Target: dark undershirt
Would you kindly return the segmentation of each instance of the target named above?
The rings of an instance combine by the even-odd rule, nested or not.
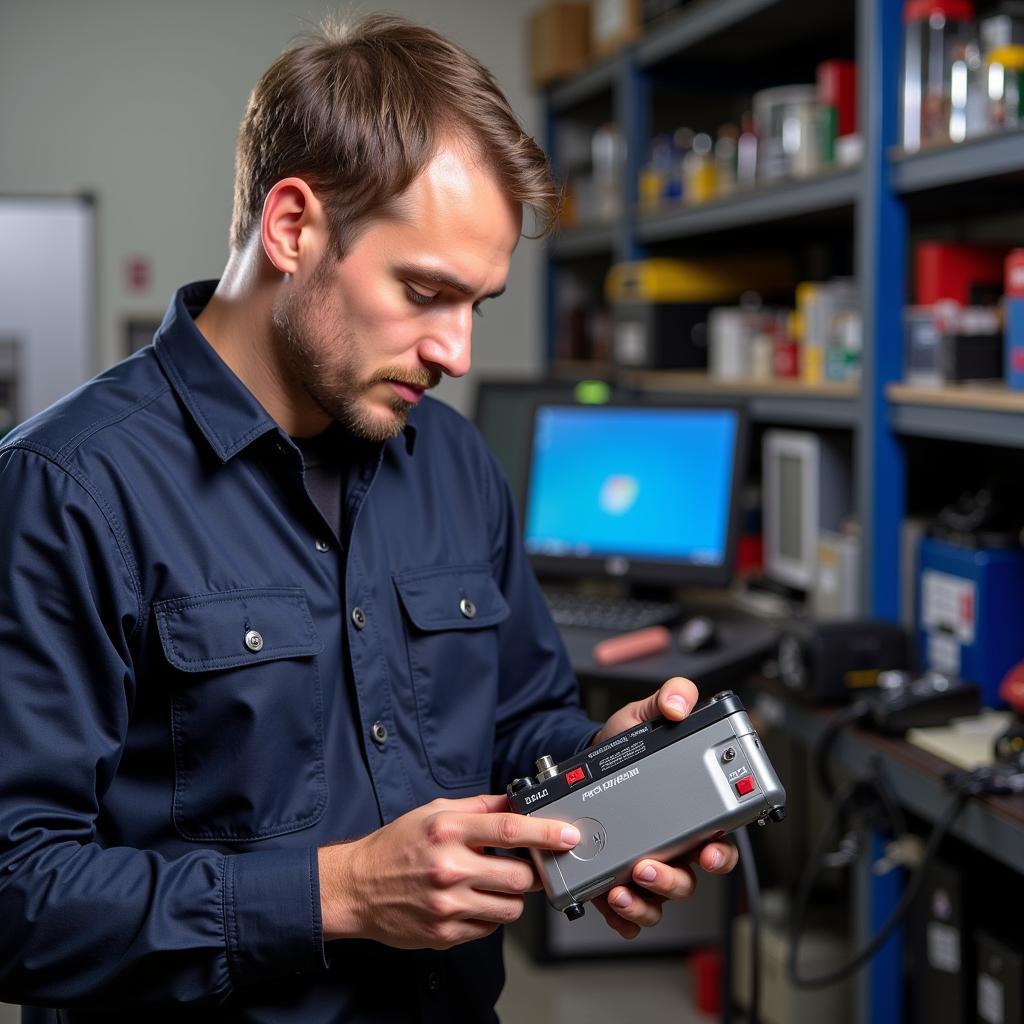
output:
[[[350,456],[344,433],[335,424],[319,434],[308,438],[292,438],[303,457],[305,484],[310,496],[339,540],[343,538],[343,496],[347,490]]]

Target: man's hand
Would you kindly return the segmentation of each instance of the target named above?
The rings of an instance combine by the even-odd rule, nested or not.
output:
[[[696,877],[688,865],[666,864],[644,858],[633,867],[631,886],[617,886],[592,902],[612,928],[628,939],[636,938],[641,928],[655,925],[661,920],[664,901],[685,899],[692,894],[696,885]],[[693,681],[675,676],[647,699],[627,705],[611,716],[592,742],[596,745],[632,727],[659,716],[672,720],[682,719],[691,711],[698,699],[698,691]],[[702,847],[691,856],[706,871],[713,874],[726,874],[736,866],[738,855],[734,847],[729,843],[712,842]]]
[[[351,937],[370,938],[395,947],[443,949],[491,934],[498,926],[516,920],[523,910],[523,894],[539,887],[534,868],[526,861],[484,853],[484,848],[534,848],[565,852],[580,839],[577,829],[552,820],[510,813],[505,795],[489,795],[457,800],[437,800],[411,811],[363,839],[318,850],[324,939]]]

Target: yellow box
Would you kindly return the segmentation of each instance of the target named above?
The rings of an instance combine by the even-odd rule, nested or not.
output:
[[[775,292],[792,287],[794,272],[788,260],[755,258],[715,258],[702,260],[651,259],[624,262],[613,265],[605,280],[605,296],[610,303],[658,302],[696,302],[701,303],[731,301],[747,291]]]
[[[590,4],[583,2],[559,2],[548,4],[533,13],[529,21],[529,40],[531,79],[534,85],[542,87],[582,71],[590,60]]]

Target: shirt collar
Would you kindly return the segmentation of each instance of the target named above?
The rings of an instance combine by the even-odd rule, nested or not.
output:
[[[196,326],[194,320],[210,300],[219,282],[208,280],[189,284],[176,291],[154,339],[155,353],[176,392],[211,447],[222,462],[226,462],[255,439],[278,429],[278,425],[249,390],[212,347]],[[417,428],[408,423],[404,432],[405,451],[412,456]]]

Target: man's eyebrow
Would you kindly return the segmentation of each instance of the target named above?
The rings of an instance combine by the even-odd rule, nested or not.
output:
[[[396,271],[400,276],[409,276],[422,281],[449,288],[466,296],[474,296],[476,289],[455,277],[443,271],[409,264],[397,266]],[[482,296],[481,300],[497,298],[504,293],[506,289],[504,285],[488,295]]]

